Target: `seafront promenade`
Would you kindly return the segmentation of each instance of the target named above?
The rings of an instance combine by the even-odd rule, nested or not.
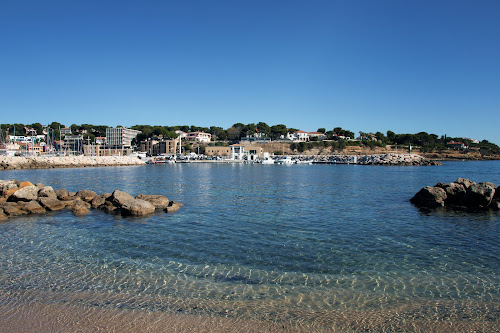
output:
[[[65,168],[80,167],[126,166],[142,165],[153,158],[143,159],[139,159],[135,157],[125,156],[108,156],[104,157],[86,156],[43,157],[10,157],[0,156],[0,170],[31,169]],[[371,165],[442,165],[439,161],[431,160],[415,154],[397,154],[392,153],[388,154],[356,155],[312,155],[308,156],[292,155],[290,157],[291,164],[309,163],[312,164],[348,164]],[[254,163],[259,161],[251,161],[236,159],[195,159],[187,160],[175,161],[178,163]],[[283,156],[275,156],[271,159],[274,163],[278,163]]]

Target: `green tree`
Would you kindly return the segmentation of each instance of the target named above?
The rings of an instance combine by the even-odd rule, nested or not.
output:
[[[324,128],[318,128],[317,132],[319,132],[325,134],[326,133],[326,129]]]
[[[274,140],[278,139],[282,135],[286,135],[288,132],[287,128],[285,125],[281,124],[277,125],[273,125],[271,128],[271,138]]]

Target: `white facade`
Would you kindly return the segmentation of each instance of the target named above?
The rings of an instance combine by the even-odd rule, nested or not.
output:
[[[209,143],[211,140],[211,134],[202,132],[189,132],[191,133],[187,133],[186,139],[188,140],[195,141],[201,143]]]
[[[122,127],[118,128],[106,128],[106,144],[108,148],[130,148],[132,144],[132,140],[139,134],[142,132],[140,131],[134,130]]]
[[[234,144],[236,145],[231,145],[230,148],[231,149],[230,158],[236,160],[242,160],[246,154],[245,151],[244,146],[240,144]]]

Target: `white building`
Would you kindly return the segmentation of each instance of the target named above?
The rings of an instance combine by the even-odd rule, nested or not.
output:
[[[293,133],[287,133],[287,135],[282,137],[283,139],[292,141],[293,142],[308,142],[309,140],[309,133],[304,131],[299,130]]]
[[[137,135],[141,133],[141,131],[133,130],[128,128],[122,127],[117,128],[106,128],[106,144],[107,148],[130,148],[132,145],[132,141]]]
[[[232,144],[234,145],[230,145],[231,152],[230,154],[230,158],[236,160],[242,160],[246,154],[245,150],[245,146],[240,144]]]
[[[195,141],[199,143],[209,143],[211,140],[211,134],[202,132],[189,132],[191,133],[187,133],[186,139],[188,140]]]

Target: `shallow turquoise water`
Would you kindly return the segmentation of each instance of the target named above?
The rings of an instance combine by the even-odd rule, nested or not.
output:
[[[184,164],[131,167],[5,171],[0,173],[0,178],[28,180],[70,190],[89,189],[102,193],[119,189],[134,194],[162,194],[186,204],[177,214],[160,213],[142,219],[113,216],[95,210],[86,217],[75,217],[69,212],[15,218],[0,226],[0,302],[7,303],[14,299],[27,301],[48,299],[52,302],[67,302],[95,306],[170,311],[180,308],[186,312],[231,315],[277,321],[286,320],[316,321],[314,314],[322,313],[325,322],[330,311],[379,311],[411,307],[413,317],[428,315],[423,304],[440,302],[453,311],[474,312],[477,320],[499,321],[500,282],[500,262],[499,255],[500,217],[499,213],[421,212],[407,201],[422,187],[463,177],[478,181],[490,181],[500,185],[500,162],[449,162],[440,167],[389,167],[338,165],[246,165]]]

